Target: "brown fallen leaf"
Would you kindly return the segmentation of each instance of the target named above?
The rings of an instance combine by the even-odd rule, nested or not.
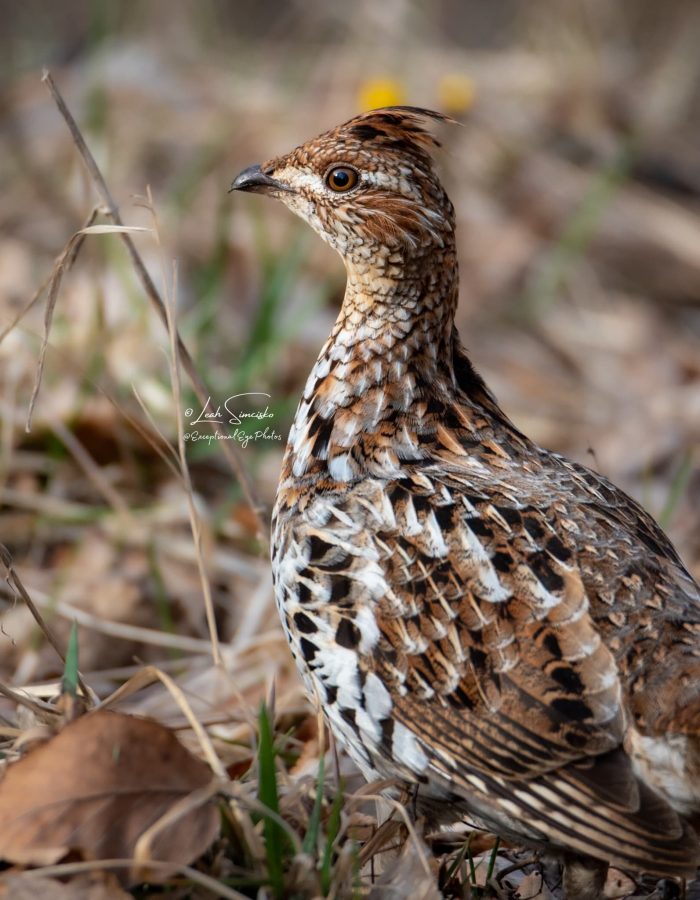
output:
[[[212,784],[210,768],[189,753],[170,730],[151,720],[98,710],[66,726],[60,733],[8,768],[0,783],[0,858],[17,864],[50,865],[72,851],[90,859],[130,858],[140,837],[178,802],[186,806],[181,815],[158,831],[149,845],[151,859],[173,863],[173,870],[198,858],[214,840],[218,830],[218,812],[206,790],[201,801],[188,806],[185,797]],[[169,872],[160,868],[151,880],[163,880]]]

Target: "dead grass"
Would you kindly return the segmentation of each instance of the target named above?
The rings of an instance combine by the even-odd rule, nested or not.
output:
[[[7,581],[0,586],[0,747],[7,764],[66,733],[75,710],[60,689],[71,624],[77,621],[82,703],[160,722],[211,770],[210,795],[183,797],[174,818],[216,797],[222,825],[206,854],[160,874],[148,827],[121,863],[80,860],[86,846],[58,864],[28,870],[18,862],[0,875],[0,896],[62,897],[64,888],[122,898],[135,855],[150,866],[151,887],[132,885],[128,895],[150,896],[165,878],[172,896],[353,896],[558,897],[557,875],[531,857],[468,828],[426,836],[398,802],[385,809],[389,820],[378,827],[376,791],[332,753],[303,694],[276,617],[264,539],[283,441],[184,441],[198,411],[236,393],[261,392],[244,411],[269,406],[275,430],[284,438],[303,380],[332,322],[343,279],[337,261],[277,209],[226,197],[235,172],[352,114],[368,75],[387,74],[404,99],[428,107],[460,102],[462,78],[477,91],[474,109],[449,108],[468,124],[446,134],[444,170],[460,219],[462,271],[461,331],[510,416],[540,442],[597,466],[662,517],[692,571],[700,575],[700,175],[695,157],[700,119],[696,54],[687,53],[688,34],[698,21],[692,4],[676,3],[661,26],[648,3],[623,13],[600,4],[541,4],[513,20],[493,47],[489,14],[469,4],[445,26],[439,9],[405,2],[390,20],[369,3],[358,3],[353,22],[321,3],[275,27],[221,13],[224,25],[210,29],[217,4],[204,3],[168,20],[123,18],[92,39],[75,26],[80,51],[54,72],[68,105],[49,78],[53,102],[40,81],[40,63],[15,71],[0,99],[6,115],[0,167],[0,542],[9,548]],[[467,51],[459,42],[466,28],[476,29],[484,46]],[[616,896],[649,894],[619,874]],[[272,726],[265,737],[263,700]]]

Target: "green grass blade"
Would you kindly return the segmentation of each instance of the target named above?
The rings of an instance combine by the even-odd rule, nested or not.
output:
[[[77,698],[78,686],[78,657],[79,653],[77,623],[73,622],[69,638],[64,667],[62,682],[62,692],[75,699]]]
[[[470,844],[471,844],[471,834],[467,844],[467,860],[469,868],[469,878],[473,893],[474,898],[481,898],[482,894],[480,889],[477,883],[476,868],[474,863],[474,859]]]
[[[500,838],[496,837],[494,845],[489,861],[486,878],[486,884],[488,884],[493,875],[496,860],[500,844]]]
[[[315,853],[320,826],[325,776],[325,755],[321,755],[319,762],[317,781],[317,787],[314,805],[309,821],[309,825],[302,846],[304,853],[311,855]]]
[[[262,704],[260,709],[259,720],[258,764],[259,770],[259,784],[258,797],[261,803],[274,813],[279,814],[279,805],[273,733],[266,706]],[[264,833],[269,879],[273,894],[277,898],[284,897],[284,861],[287,850],[286,838],[280,824],[270,817],[264,817]]]
[[[455,878],[466,857],[473,835],[471,831],[455,858],[446,870],[446,877],[445,884],[449,885],[451,881]]]
[[[330,889],[332,878],[332,866],[334,846],[340,828],[341,812],[343,804],[344,795],[342,782],[338,788],[338,792],[333,802],[329,817],[325,848],[321,866],[321,884],[323,896],[326,896]]]

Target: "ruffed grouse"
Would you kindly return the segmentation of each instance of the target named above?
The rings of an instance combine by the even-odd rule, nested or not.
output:
[[[368,779],[394,778],[415,792],[419,807],[438,819],[455,821],[464,812],[507,838],[560,855],[566,863],[565,884],[569,900],[600,897],[607,864],[668,876],[690,876],[698,865],[700,818],[700,591],[662,530],[640,506],[602,476],[536,445],[510,422],[471,364],[453,325],[458,289],[454,209],[434,171],[429,121],[441,115],[408,106],[367,112],[280,157],[241,172],[232,188],[273,195],[312,226],[344,258],[348,284],[339,317],[309,377],[290,434],[274,510],[272,556],[277,600],[285,631],[309,692],[320,702],[334,734]]]

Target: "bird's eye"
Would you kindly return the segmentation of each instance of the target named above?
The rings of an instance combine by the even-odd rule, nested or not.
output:
[[[330,189],[335,192],[342,193],[350,191],[358,183],[358,173],[352,168],[345,166],[337,166],[330,169],[326,175],[325,182]]]

